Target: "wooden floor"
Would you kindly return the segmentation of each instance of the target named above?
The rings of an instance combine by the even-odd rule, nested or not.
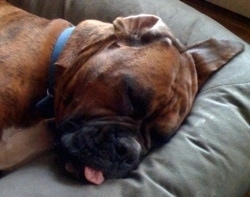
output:
[[[198,10],[203,13],[212,18],[240,37],[247,42],[250,43],[250,19],[246,17],[244,17],[235,13],[219,7],[205,1],[197,0],[180,0],[183,2]]]

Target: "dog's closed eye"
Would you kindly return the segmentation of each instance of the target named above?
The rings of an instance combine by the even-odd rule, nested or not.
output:
[[[134,91],[130,86],[127,91],[128,96],[132,106],[133,106],[133,117],[136,118],[141,118],[143,116],[147,113],[148,105],[150,97],[150,93],[147,91],[142,91],[141,94],[138,94],[138,92]]]
[[[129,115],[133,117],[131,118],[139,119],[144,117],[147,113],[150,101],[152,97],[153,92],[149,89],[151,88],[145,88],[140,85],[139,84],[136,80],[131,78],[132,77],[127,77],[125,80],[125,85],[126,91],[124,91],[126,95],[125,96],[127,101],[126,104],[132,106],[129,108],[133,110],[130,111],[131,114]]]

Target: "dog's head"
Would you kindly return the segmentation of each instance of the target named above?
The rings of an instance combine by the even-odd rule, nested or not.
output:
[[[56,119],[59,130],[57,138],[58,149],[68,171],[81,179],[86,179],[93,183],[99,184],[105,179],[123,177],[138,165],[143,156],[152,148],[166,142],[176,131],[191,109],[195,96],[200,87],[210,75],[243,49],[242,44],[225,41],[220,41],[212,39],[186,47],[182,46],[159,17],[148,15],[141,15],[122,18],[118,18],[111,24],[89,19],[79,24],[71,37],[57,63],[57,80],[55,90],[55,103]]]

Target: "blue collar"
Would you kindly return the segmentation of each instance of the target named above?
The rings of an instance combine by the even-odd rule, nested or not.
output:
[[[39,101],[38,101],[36,105],[36,109],[46,118],[50,118],[54,117],[54,97],[53,99],[54,91],[54,85],[55,81],[54,77],[55,73],[55,63],[63,50],[75,27],[74,26],[72,27],[66,28],[58,37],[56,42],[52,53],[51,58],[49,69],[48,78],[48,82],[47,95]]]
[[[72,27],[66,28],[60,35],[57,40],[54,47],[52,54],[51,59],[49,70],[48,83],[48,94],[54,95],[54,81],[55,67],[55,63],[58,59],[58,58],[72,33],[75,28],[74,26]]]

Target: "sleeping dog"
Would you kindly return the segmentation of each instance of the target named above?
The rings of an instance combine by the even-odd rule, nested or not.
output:
[[[224,65],[237,54],[243,50],[243,44],[231,41],[210,39],[185,47],[176,39],[167,26],[159,17],[151,15],[142,15],[116,18],[112,23],[106,23],[95,20],[85,20],[74,27],[68,22],[62,19],[48,20],[28,13],[0,0],[0,132],[1,136],[0,147],[0,169],[6,171],[14,169],[41,153],[51,149],[54,143],[58,154],[66,170],[81,180],[86,180],[95,184],[100,184],[106,179],[125,177],[132,170],[136,168],[141,160],[151,149],[167,142],[175,133],[190,111],[196,95],[200,88],[210,76]],[[47,125],[52,120],[56,125],[56,131],[51,131]]]

